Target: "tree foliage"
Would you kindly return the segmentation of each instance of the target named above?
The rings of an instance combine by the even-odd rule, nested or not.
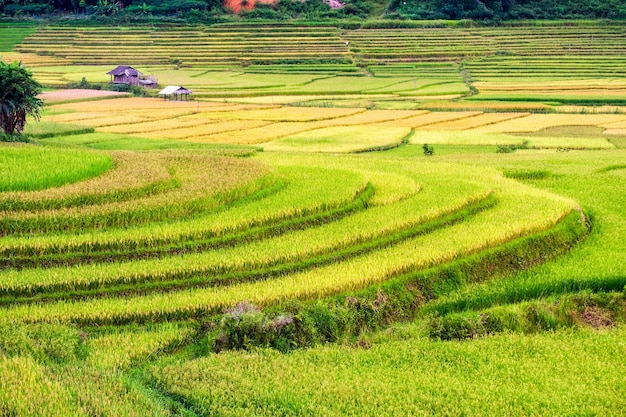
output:
[[[10,135],[23,132],[26,122],[26,117],[30,115],[39,120],[40,112],[43,102],[37,96],[41,91],[41,86],[33,77],[31,72],[19,62],[8,63],[0,62],[0,126],[5,134]]]

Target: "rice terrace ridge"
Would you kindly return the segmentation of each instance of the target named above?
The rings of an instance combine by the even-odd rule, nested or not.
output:
[[[0,134],[0,416],[624,416],[626,405],[626,34],[623,2],[383,1],[376,0],[239,2],[204,0],[114,2],[110,0],[71,2],[0,3],[1,119],[21,111],[23,131]],[[33,112],[15,103],[24,82],[32,86]]]

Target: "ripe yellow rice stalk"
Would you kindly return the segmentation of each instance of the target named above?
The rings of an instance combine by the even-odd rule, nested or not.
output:
[[[403,127],[393,127],[358,125],[360,126],[339,126],[323,128],[285,137],[266,144],[262,147],[266,150],[271,151],[306,152],[320,152],[339,153],[363,151],[374,149],[384,149],[399,145],[410,133],[411,129]]]
[[[604,132],[605,135],[615,135],[626,136],[626,128],[621,128],[619,129],[606,129]]]
[[[102,369],[117,370],[128,369],[135,361],[143,359],[173,345],[182,344],[192,333],[192,328],[171,324],[167,324],[158,327],[154,330],[144,331],[134,331],[118,332],[97,337],[88,341],[89,355],[86,361],[87,365]]]
[[[210,119],[206,121],[198,120],[190,120],[184,121],[179,118],[169,118],[171,119],[155,120],[150,120],[142,119],[137,122],[128,121],[126,123],[114,125],[110,125],[98,128],[98,132],[129,134],[134,134],[137,136],[146,137],[146,133],[170,130],[179,130],[183,129],[186,131],[188,127],[193,127],[207,123],[211,123]]]
[[[14,415],[32,417],[45,415],[50,417],[75,416],[83,415],[72,407],[73,398],[44,366],[36,362],[34,358],[29,355],[8,357],[0,353],[0,404],[2,404],[2,411]]]
[[[524,111],[541,111],[552,110],[553,106],[548,105],[541,103],[524,102],[474,101],[430,101],[420,105],[420,108],[428,110],[443,110],[452,111],[457,110],[496,111],[501,112]]]
[[[385,122],[391,122],[408,118],[427,113],[426,111],[387,110],[367,110],[367,111],[356,114],[327,121],[325,126],[341,126],[358,125]]]
[[[189,136],[186,140],[203,143],[227,143],[250,144],[258,144],[268,142],[275,139],[297,133],[309,131],[324,126],[325,122],[285,122],[273,123],[259,127],[255,127],[243,130],[233,130],[210,135],[198,136]]]
[[[616,147],[604,138],[559,137],[528,137],[527,146],[531,148],[558,149],[562,148],[571,149],[612,149]]]
[[[212,135],[235,131],[245,131],[248,129],[261,128],[273,124],[270,122],[259,120],[210,121],[204,121],[198,120],[183,122],[179,128],[163,128],[159,131],[141,132],[134,133],[134,135],[146,138],[152,138],[159,139],[163,138],[176,139],[186,139],[191,138],[190,140],[197,142],[199,137],[209,137]]]
[[[609,129],[626,129],[626,120],[623,120],[623,121],[607,123],[598,126],[603,127]]]
[[[101,176],[62,186],[39,191],[25,192],[0,193],[0,202],[10,201],[27,201],[32,202],[67,198],[72,197],[110,193],[114,191],[126,191],[169,180],[173,177],[168,170],[168,158],[166,154],[154,153],[139,153],[119,151],[111,153],[114,167]]]
[[[430,112],[425,114],[421,113],[416,116],[402,119],[378,123],[379,126],[402,127],[419,128],[425,126],[446,121],[459,120],[476,116],[482,114],[482,112],[469,111],[467,112]]]
[[[110,322],[134,320],[157,320],[179,316],[216,313],[243,300],[262,305],[273,305],[290,298],[307,299],[327,296],[366,287],[405,272],[444,262],[491,247],[499,245],[518,237],[543,230],[551,226],[577,206],[574,201],[503,178],[494,178],[499,204],[494,209],[483,212],[466,221],[405,242],[339,263],[262,282],[232,285],[228,287],[184,290],[172,293],[109,299],[16,306],[0,310],[0,321],[51,321]]]
[[[521,145],[525,139],[517,136],[502,134],[486,133],[482,133],[470,131],[436,131],[418,130],[410,139],[410,144],[433,144],[456,145]]]
[[[449,121],[428,125],[420,128],[426,130],[465,130],[497,123],[522,117],[529,115],[529,113],[485,113],[472,117],[456,120]]]
[[[602,114],[534,114],[524,117],[473,129],[473,131],[487,133],[526,132],[534,132],[551,127],[562,126],[597,126],[615,122],[626,121],[626,115]]]
[[[41,222],[48,224],[56,223],[63,224],[61,219],[72,224],[81,224],[88,217],[93,224],[85,224],[85,227],[117,221],[127,222],[131,212],[133,223],[139,223],[155,215],[171,218],[189,214],[188,210],[194,207],[195,201],[204,200],[201,210],[207,210],[224,203],[221,198],[234,199],[240,192],[248,193],[246,184],[254,189],[263,186],[258,181],[268,174],[267,168],[256,161],[248,159],[219,157],[208,154],[177,153],[165,155],[165,166],[180,183],[180,187],[166,190],[162,193],[151,195],[130,200],[115,201],[93,206],[64,207],[39,211],[8,211],[0,212],[5,222],[15,221],[27,228],[31,224]],[[231,198],[229,191],[235,193]],[[118,224],[123,227],[128,224]]]
[[[305,107],[280,107],[276,108],[257,110],[251,110],[229,114],[229,118],[245,120],[261,120],[279,122],[307,122],[334,119],[364,112],[366,109],[354,108],[327,108]]]

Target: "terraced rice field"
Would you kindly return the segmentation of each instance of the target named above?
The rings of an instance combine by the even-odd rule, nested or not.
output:
[[[562,99],[615,84],[605,66],[594,82],[565,78],[569,52],[595,60],[601,48],[620,65],[622,26],[588,24],[575,27],[548,25],[542,27],[348,31],[325,27],[224,25],[207,28],[126,28],[127,48],[107,50],[105,34],[120,34],[118,28],[28,28],[11,53],[37,54],[55,42],[49,56],[67,63],[92,54],[84,73],[98,81],[113,60],[134,57],[165,80],[200,88],[199,101],[172,102],[150,97],[81,97],[48,101],[42,121],[26,125],[36,144],[0,144],[0,416],[390,415],[621,415],[624,406],[625,253],[625,116],[609,97],[604,107],[557,106],[550,102],[487,101],[488,94],[511,94],[534,83],[505,60],[533,55],[538,46],[564,68],[545,75],[532,93],[547,91]],[[47,63],[35,68],[37,76],[59,84],[84,76],[75,66],[64,70]],[[423,102],[420,94],[452,94],[460,83],[471,98]],[[142,57],[132,48],[149,39],[153,48]],[[520,74],[501,79],[487,64]],[[175,34],[183,68],[174,69]],[[371,99],[388,107],[357,105]],[[320,62],[311,60],[316,47],[321,47]],[[62,48],[66,36],[75,52]]]

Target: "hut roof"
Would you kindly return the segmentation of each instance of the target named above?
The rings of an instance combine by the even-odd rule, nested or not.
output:
[[[139,71],[127,65],[121,65],[106,73],[115,76],[119,76],[123,75],[130,76],[139,76],[143,74]]]
[[[162,95],[183,94],[189,94],[193,93],[189,90],[181,86],[168,86],[162,90],[157,94]]]

